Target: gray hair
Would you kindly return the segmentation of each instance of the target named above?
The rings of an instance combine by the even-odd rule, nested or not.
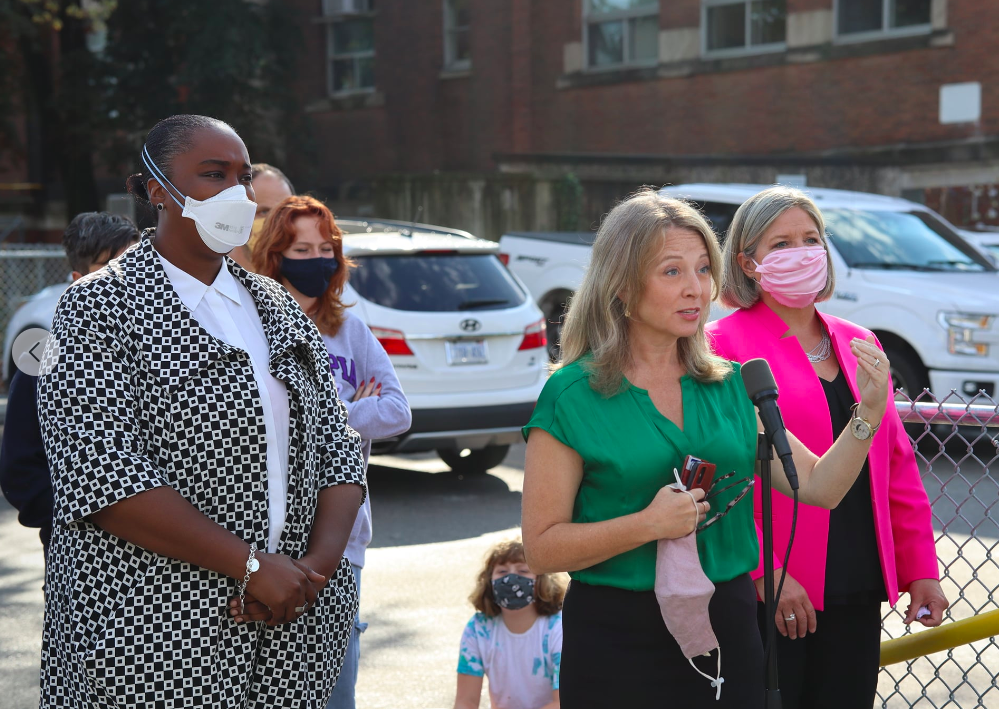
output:
[[[91,267],[102,256],[112,257],[129,246],[139,241],[140,234],[135,224],[125,216],[106,212],[86,212],[76,215],[67,227],[63,236],[63,243],[68,260],[73,270],[86,275]]]
[[[278,168],[267,163],[256,163],[251,166],[251,181],[256,179],[260,175],[270,174],[275,176],[282,180],[288,188],[289,192],[293,195],[297,194],[295,189],[289,178]]]
[[[723,253],[724,267],[720,297],[723,304],[731,308],[750,308],[760,299],[760,286],[755,280],[746,275],[738,261],[738,254],[754,257],[764,234],[781,215],[793,208],[800,208],[810,216],[818,229],[820,241],[826,250],[827,268],[827,282],[816,298],[816,302],[829,300],[835,288],[835,279],[823,217],[814,202],[802,191],[788,187],[776,185],[760,192],[743,203],[736,212],[728,231]]]
[[[702,235],[708,254],[712,279],[712,300],[716,297],[721,275],[721,253],[714,234],[704,217],[686,201],[660,196],[654,188],[645,187],[616,205],[605,218],[596,236],[589,265],[579,288],[570,301],[562,332],[561,359],[555,368],[574,362],[590,353],[593,357],[587,366],[592,388],[606,396],[619,392],[623,382],[623,371],[632,361],[625,311],[636,305],[644,290],[648,272],[662,248],[669,231],[673,229],[689,229]],[[721,381],[732,372],[730,362],[712,354],[706,342],[703,328],[709,317],[709,309],[704,309],[696,334],[678,341],[678,355],[687,372],[701,382]]]

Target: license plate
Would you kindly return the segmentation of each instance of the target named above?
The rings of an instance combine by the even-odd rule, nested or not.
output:
[[[445,341],[445,348],[447,363],[453,366],[459,365],[480,364],[488,363],[488,356],[486,344],[485,340],[475,340],[473,341]]]

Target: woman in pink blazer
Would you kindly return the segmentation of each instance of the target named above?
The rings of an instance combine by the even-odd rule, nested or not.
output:
[[[831,297],[835,283],[820,211],[802,191],[774,186],[749,199],[735,214],[724,249],[725,272],[720,300],[737,311],[705,328],[716,354],[743,363],[759,356],[769,361],[779,388],[779,402],[786,427],[818,456],[824,453],[847,425],[858,438],[874,435],[867,463],[850,492],[834,511],[800,504],[796,533],[781,601],[776,616],[781,691],[784,709],[800,707],[870,708],[876,695],[882,602],[896,603],[902,591],[911,595],[905,621],[937,626],[948,603],[940,587],[930,508],[910,444],[894,405],[889,405],[883,421],[868,421],[855,414],[857,361],[849,349],[852,337],[875,341],[871,332],[844,320],[818,312],[814,303]],[[775,492],[773,508],[777,577],[790,534],[792,499]],[[763,594],[762,561],[754,576],[760,598]],[[756,513],[759,528],[761,504],[757,486]],[[761,631],[768,621],[759,604]],[[931,613],[915,618],[921,606]]]

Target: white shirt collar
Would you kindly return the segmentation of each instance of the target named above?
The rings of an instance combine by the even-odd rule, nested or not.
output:
[[[214,288],[217,292],[233,301],[237,305],[241,305],[237,281],[230,272],[224,259],[220,271],[211,285],[207,285],[188,273],[171,263],[160,254],[156,252],[171,284],[184,304],[191,312],[195,311],[210,288]]]

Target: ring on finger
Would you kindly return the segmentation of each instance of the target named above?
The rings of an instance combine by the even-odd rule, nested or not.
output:
[[[796,621],[796,615],[795,613],[791,613],[790,615],[785,617],[785,621],[790,622]]]
[[[880,364],[880,360],[879,358],[875,358],[873,367],[878,368],[879,364]]]

